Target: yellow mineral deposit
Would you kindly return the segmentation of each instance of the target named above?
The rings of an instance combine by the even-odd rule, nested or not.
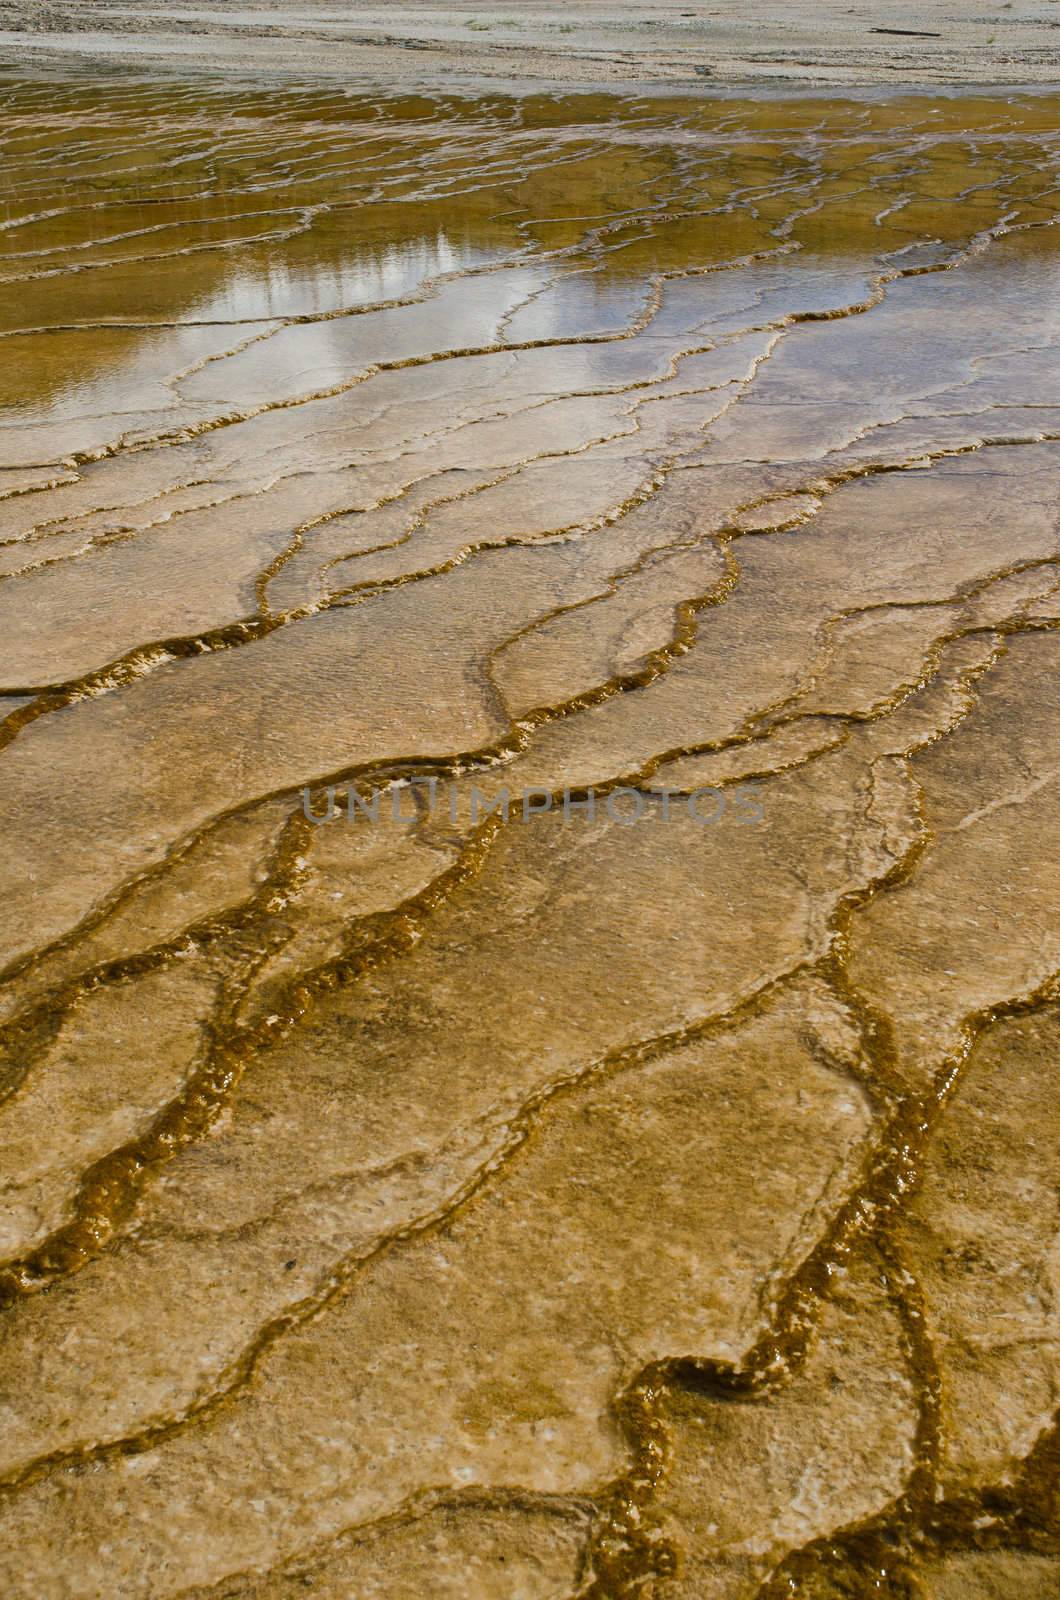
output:
[[[1058,1145],[1060,764],[1060,96],[1042,93],[788,95],[408,94],[52,70],[2,81],[0,193],[0,1095],[0,1589],[6,1600],[752,1600],[1043,1600],[1060,1595]]]

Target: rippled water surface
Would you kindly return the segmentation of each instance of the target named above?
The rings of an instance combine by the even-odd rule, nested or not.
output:
[[[404,98],[78,78],[0,84],[0,1084],[1,1570],[5,1595],[478,1600],[1039,1597],[1057,1594],[1058,1259],[1057,713],[1060,708],[1060,98]]]

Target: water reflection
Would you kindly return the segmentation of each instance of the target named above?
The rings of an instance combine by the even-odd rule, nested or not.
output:
[[[580,326],[579,299],[596,331],[616,327],[652,274],[715,270],[741,258],[783,255],[792,271],[841,255],[858,264],[937,265],[999,222],[1039,222],[1055,215],[1056,112],[1048,99],[882,102],[665,101],[653,106],[589,96],[504,103],[407,102],[292,93],[285,104],[240,92],[175,90],[171,97],[135,83],[116,91],[81,84],[57,88],[40,115],[41,90],[15,84],[9,92],[0,193],[0,326],[7,330],[105,323],[256,322],[276,317],[313,318],[415,294],[430,280],[515,259],[552,262],[565,280],[548,290],[553,310],[522,319],[528,337],[550,337]],[[84,336],[46,356],[19,346],[20,384],[7,377],[8,404],[61,388],[64,365],[78,384],[92,365],[108,368],[121,342],[102,336],[96,354]]]

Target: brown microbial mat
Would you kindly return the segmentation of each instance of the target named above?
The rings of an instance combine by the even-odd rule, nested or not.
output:
[[[1060,929],[1056,915],[1060,761],[1060,96],[455,99],[80,76],[3,81],[0,133],[0,1580],[4,1600],[575,1600],[1044,1600],[1058,1595]]]

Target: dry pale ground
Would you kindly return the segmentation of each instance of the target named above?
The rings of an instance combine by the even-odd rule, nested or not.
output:
[[[587,0],[562,5],[534,3],[465,4],[359,3],[346,0],[266,0],[244,5],[223,0],[146,5],[123,0],[0,0],[0,56],[10,61],[58,57],[303,74],[370,76],[377,82],[488,79],[541,82],[690,81],[831,84],[1055,83],[1060,77],[1060,3],[1056,0],[864,0],[852,5],[842,0],[712,0],[648,0],[637,6]]]

